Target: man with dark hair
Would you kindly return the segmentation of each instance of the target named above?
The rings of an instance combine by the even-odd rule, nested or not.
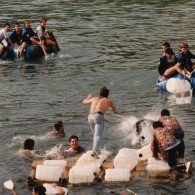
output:
[[[18,153],[20,156],[26,157],[30,157],[34,156],[35,152],[34,149],[35,141],[32,139],[27,139],[24,141],[24,145],[23,149],[20,149]]]
[[[184,164],[184,155],[185,147],[183,139],[184,135],[183,129],[181,127],[179,123],[175,117],[171,116],[169,110],[165,109],[164,108],[161,112],[161,116],[159,121],[153,123],[153,126],[154,130],[153,129],[154,136],[153,145],[152,143],[153,156],[158,159],[158,154],[160,154],[168,163],[171,168],[175,168],[178,163],[177,161],[181,159]]]
[[[99,158],[98,155],[100,149],[100,145],[102,138],[104,130],[104,115],[106,111],[110,108],[112,109],[114,113],[117,113],[116,108],[114,102],[110,99],[108,98],[109,92],[109,91],[106,87],[102,87],[100,91],[100,95],[97,97],[92,97],[92,95],[88,95],[83,101],[83,104],[89,104],[91,105],[90,110],[90,112],[88,116],[88,120],[90,127],[92,130],[94,136],[93,139],[93,151],[92,156],[96,158]]]
[[[55,137],[58,137],[56,138],[61,137],[65,136],[64,128],[64,124],[63,121],[57,121],[54,125],[54,127],[55,129],[49,132],[48,131],[48,135]]]
[[[15,48],[16,47],[17,47],[21,45],[22,43],[22,32],[20,23],[16,22],[14,28],[15,26],[15,30],[11,33],[10,38]]]
[[[5,52],[6,48],[8,48],[9,45],[12,46],[12,43],[10,39],[10,24],[8,23],[6,23],[0,31],[0,58],[2,57],[4,52]]]
[[[166,42],[165,40],[165,42],[161,44],[161,48],[162,56],[165,56],[165,50],[171,47],[169,42]]]
[[[67,158],[68,157],[72,157],[77,156],[85,152],[85,149],[79,145],[79,138],[75,135],[71,135],[69,139],[69,143],[70,147],[68,149],[61,151],[60,152],[58,155],[57,159],[61,159],[65,157]]]

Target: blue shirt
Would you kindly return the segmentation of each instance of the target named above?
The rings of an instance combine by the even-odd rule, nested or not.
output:
[[[189,51],[185,54],[180,51],[177,56],[178,62],[181,64],[180,67],[182,69],[186,68],[190,73],[193,69],[192,70],[193,62],[192,63],[191,59],[195,59],[195,55],[193,54]]]

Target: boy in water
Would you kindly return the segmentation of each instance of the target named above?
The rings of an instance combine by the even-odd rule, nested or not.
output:
[[[65,136],[64,128],[64,124],[63,121],[57,121],[54,125],[55,130],[51,131],[52,132],[48,132],[49,135],[55,137],[61,137]]]
[[[18,154],[21,156],[27,157],[31,157],[34,156],[35,152],[34,151],[34,145],[35,143],[33,139],[26,139],[24,142],[24,149],[19,150]]]
[[[94,136],[93,139],[93,151],[92,156],[96,158],[99,158],[98,155],[100,149],[100,145],[102,138],[104,130],[104,115],[106,111],[110,108],[112,109],[114,113],[117,113],[116,108],[114,102],[110,99],[108,98],[109,94],[109,90],[105,87],[102,87],[100,91],[100,93],[98,97],[92,97],[92,95],[88,95],[83,101],[83,104],[87,104],[91,105],[90,110],[90,112],[88,116],[88,120],[90,127],[92,130]]]
[[[70,147],[68,149],[64,150],[63,150],[58,154],[57,159],[62,159],[64,158],[77,156],[84,153],[85,151],[85,149],[84,148],[80,146],[79,142],[79,138],[76,135],[72,135],[71,137],[70,135],[69,142]]]

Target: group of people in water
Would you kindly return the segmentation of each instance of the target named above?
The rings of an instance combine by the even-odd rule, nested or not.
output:
[[[158,121],[152,121],[153,130],[153,140],[151,144],[151,148],[152,152],[154,158],[158,159],[162,159],[166,161],[172,169],[181,169],[190,168],[191,164],[186,165],[184,153],[185,151],[184,136],[184,132],[180,125],[178,121],[175,117],[171,116],[169,110],[164,109],[161,111],[161,115]],[[108,88],[102,87],[99,92],[99,96],[95,96],[89,95],[84,99],[82,103],[85,104],[90,105],[90,109],[88,117],[88,122],[93,134],[93,153],[90,155],[96,159],[98,159],[101,152],[101,142],[103,137],[104,127],[104,116],[107,110],[110,109],[115,113],[117,113],[116,107],[112,99],[108,98],[109,94]],[[68,149],[61,149],[54,158],[59,160],[77,156],[80,155],[86,151],[79,143],[79,138],[75,135],[71,135],[69,139],[69,145],[70,145]],[[61,137],[65,135],[64,129],[64,125],[62,121],[57,121],[54,126],[54,130],[48,133],[50,135],[56,137]],[[27,151],[33,152],[34,148],[34,140],[30,139],[25,140],[23,152],[29,156]],[[32,169],[36,169],[36,166],[43,163],[43,160],[32,163]],[[34,194],[41,195],[45,193],[36,192],[36,187],[34,190]],[[47,155],[44,159],[52,159],[51,155]],[[43,187],[37,187],[44,191],[44,186],[40,185]],[[66,179],[68,176],[66,174]]]
[[[169,42],[164,42],[161,46],[162,52],[162,56],[160,59],[160,63],[158,67],[158,71],[160,75],[160,77],[159,81],[162,81],[174,75],[175,74],[181,74],[185,76],[190,77],[191,76],[191,72],[195,69],[195,65],[192,61],[192,59],[195,59],[195,55],[191,53],[191,52],[187,43],[186,42],[182,42],[179,47],[179,53],[176,55],[171,47]]]
[[[176,118],[170,115],[170,111],[164,108],[158,121],[152,121],[153,131],[153,139],[151,146],[153,157],[157,159],[162,159],[166,161],[172,169],[190,168],[191,164],[185,164],[185,155],[184,132]],[[48,51],[48,45],[52,47],[56,52],[59,49],[57,43],[50,38],[50,34],[45,27],[47,20],[46,18],[41,18],[40,24],[37,28],[35,34],[33,31],[29,20],[24,20],[24,27],[21,31],[19,22],[15,24],[15,30],[8,36],[10,25],[6,24],[0,32],[0,56],[2,55],[5,48],[11,46],[19,46],[19,53],[22,57],[25,47],[29,44],[36,44],[43,48],[46,51]],[[93,144],[91,156],[98,160],[99,157],[104,130],[104,116],[107,110],[111,109],[114,113],[118,113],[116,107],[112,99],[108,98],[109,94],[109,89],[105,87],[101,87],[98,97],[90,94],[83,100],[82,104],[90,105],[90,109],[88,117],[88,122],[93,134]],[[192,71],[195,69],[195,64],[191,61],[195,56],[190,51],[186,42],[182,42],[180,46],[180,50],[177,57],[167,41],[162,46],[163,55],[160,59],[160,64],[158,68],[159,73],[161,76],[160,81],[164,80],[177,73],[182,74],[186,76],[190,76]],[[55,158],[58,159],[62,159],[77,156],[87,151],[79,143],[79,138],[75,135],[71,135],[69,139],[69,148],[60,150]],[[28,138],[24,143],[24,148],[19,153],[25,156],[34,156],[34,140]],[[63,121],[57,121],[54,126],[54,130],[48,133],[48,135],[56,137],[61,137],[65,136],[64,125]],[[34,188],[33,193],[35,195],[44,195],[46,191],[43,185]],[[32,164],[32,168],[36,168],[37,164]],[[48,155],[45,159],[51,159],[52,157]],[[63,194],[63,192],[59,189],[59,194]],[[4,40],[8,41],[6,46]],[[16,194],[13,189],[13,194]]]
[[[32,29],[30,20],[25,20],[22,28],[21,25],[18,21],[14,25],[14,29],[15,30],[11,31],[11,25],[8,23],[4,24],[3,28],[0,31],[0,58],[2,57],[5,52],[11,48],[16,49],[18,52],[18,57],[23,57],[25,49],[28,45],[37,45],[41,47],[44,53],[45,54],[53,52],[57,52],[60,50],[57,42],[52,32],[46,28],[47,20],[47,18],[41,18],[39,22],[39,24],[35,31]]]

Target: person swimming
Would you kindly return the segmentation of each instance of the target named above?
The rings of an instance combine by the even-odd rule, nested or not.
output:
[[[49,136],[57,137],[61,137],[65,136],[64,128],[64,124],[63,121],[57,121],[54,125],[54,130],[49,132],[48,133]]]
[[[18,153],[20,156],[27,157],[33,157],[35,153],[34,150],[35,141],[32,139],[27,139],[24,141],[24,145],[23,149],[20,149]]]

